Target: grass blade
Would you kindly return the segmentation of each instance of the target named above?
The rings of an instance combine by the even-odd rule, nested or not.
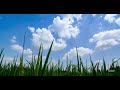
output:
[[[42,76],[44,73],[49,59],[50,53],[52,49],[53,43],[54,42],[53,40],[49,50],[46,58],[45,61],[42,71]]]

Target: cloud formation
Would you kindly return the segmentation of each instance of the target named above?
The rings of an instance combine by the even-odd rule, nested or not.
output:
[[[113,29],[115,30],[111,30],[97,33],[96,35],[95,33],[91,39],[89,39],[89,42],[94,43],[96,43],[96,48],[102,49],[103,50],[108,49],[119,44],[120,44],[120,29]]]
[[[114,17],[118,15],[116,14],[106,14],[104,18],[104,20],[109,21],[107,22],[112,23],[117,19]]]
[[[77,47],[78,53],[81,57],[85,55],[92,54],[94,51],[91,49],[83,47],[79,47],[78,49]],[[61,59],[66,60],[66,59],[68,55],[69,60],[70,59],[76,58],[77,54],[75,46],[74,48],[70,49],[70,51],[64,54],[63,58]]]
[[[14,35],[11,40],[12,44],[11,46],[12,50],[13,50],[19,53],[22,53],[23,49],[23,47],[21,45],[17,44],[16,43],[16,37]],[[31,55],[32,53],[31,49],[27,48],[28,49],[24,49],[24,54],[27,55]]]
[[[65,38],[69,39],[73,37],[73,38],[77,38],[76,37],[80,32],[79,28],[77,27],[79,26],[74,26],[73,23],[74,23],[74,19],[70,17],[73,17],[71,16],[68,15],[68,16],[62,19],[58,16],[55,18],[54,17],[53,24],[48,27],[49,30],[53,32],[57,32],[58,36],[61,38]],[[71,18],[68,18],[69,17]]]
[[[38,29],[37,29],[33,32],[32,33],[32,41],[33,45],[35,48],[39,48],[41,43],[43,44],[43,49],[49,49],[50,46],[53,40],[54,40],[53,49],[51,49],[55,51],[60,50],[66,47],[67,46],[66,42],[62,39],[58,39],[56,40],[53,36],[50,31],[45,28],[40,29],[39,27]]]

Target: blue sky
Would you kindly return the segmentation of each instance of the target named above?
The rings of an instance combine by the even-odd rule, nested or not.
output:
[[[0,14],[0,48],[4,48],[6,50],[4,51],[6,60],[12,59],[12,58],[18,54],[19,56],[21,53],[23,43],[24,33],[27,32],[26,34],[25,53],[25,58],[30,59],[31,57],[31,53],[33,53],[37,56],[37,51],[42,40],[44,47],[44,57],[46,54],[47,50],[48,50],[52,40],[54,39],[55,40],[51,55],[51,59],[52,57],[56,62],[59,58],[60,59],[64,61],[67,55],[70,57],[68,58],[74,62],[75,62],[76,58],[76,55],[75,48],[78,47],[78,51],[79,53],[82,57],[84,61],[87,59],[89,60],[89,53],[92,57],[94,62],[104,57],[108,63],[111,62],[112,57],[113,58],[119,58],[120,56],[120,52],[119,54],[120,48],[120,15],[118,14]],[[32,51],[33,46],[34,47],[34,51]]]

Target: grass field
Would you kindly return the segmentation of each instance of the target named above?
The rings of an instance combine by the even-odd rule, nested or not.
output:
[[[1,49],[0,54],[0,76],[120,76],[120,68],[118,63],[119,59],[115,61],[113,61],[108,69],[106,63],[104,59],[103,60],[102,66],[100,66],[100,62],[94,64],[90,56],[90,60],[91,64],[90,67],[85,66],[81,58],[77,53],[77,58],[76,56],[77,62],[77,63],[78,64],[74,65],[70,62],[69,61],[65,67],[64,68],[62,61],[61,63],[61,59],[60,61],[59,59],[57,64],[54,64],[49,62],[49,58],[54,41],[53,41],[49,49],[45,60],[43,64],[43,54],[42,56],[43,49],[41,44],[39,50],[37,57],[37,60],[32,54],[32,62],[30,62],[27,60],[26,60],[28,64],[27,65],[23,63],[24,57],[23,58],[24,51],[22,54],[19,58],[19,64],[17,64],[17,58],[14,58],[13,62],[9,63],[3,63],[4,57],[4,53],[3,55],[4,49]],[[76,47],[76,52],[77,52],[77,48]]]

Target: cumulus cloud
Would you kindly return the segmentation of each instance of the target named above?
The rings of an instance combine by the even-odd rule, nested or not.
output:
[[[78,49],[77,47],[78,53],[81,57],[85,55],[92,54],[94,51],[92,49],[81,47],[79,47]],[[63,58],[61,59],[66,60],[67,56],[68,56],[69,59],[72,59],[77,56],[76,48],[75,47],[71,49],[70,50],[70,51],[64,54]]]
[[[56,43],[53,44],[53,50],[56,51],[63,49],[67,46],[66,42],[65,41],[61,39],[56,39],[58,40],[54,42]]]
[[[50,31],[45,28],[40,29],[39,27],[38,30],[37,28],[33,34],[32,32],[32,42],[34,46],[34,47],[39,48],[42,41],[43,47],[43,49],[49,49],[50,46],[53,40],[54,40],[53,49],[51,49],[55,51],[60,50],[66,47],[67,46],[66,42],[62,39],[58,39],[56,40],[53,36]]]
[[[113,39],[107,39],[109,40],[99,41],[97,43],[96,48],[102,48],[103,50],[111,48],[111,46],[114,46],[119,44],[119,42],[118,42]]]
[[[16,51],[21,53],[23,49],[23,47],[17,44],[13,44],[12,46],[11,44],[11,48]]]
[[[2,61],[3,64],[13,63],[14,58],[9,56],[5,56],[3,59],[3,63]],[[16,64],[19,64],[19,60],[18,61],[17,59]]]
[[[34,33],[35,29],[36,28],[32,27],[28,26],[28,29],[33,33]]]
[[[28,60],[32,60],[32,50],[28,48],[26,49],[24,49],[24,53],[23,51],[23,48],[23,47],[18,44],[12,44],[11,47],[11,49],[18,53],[22,54],[22,51],[23,53],[24,55],[24,59]]]
[[[96,43],[96,48],[102,49],[103,50],[111,48],[113,46],[120,44],[120,29],[113,29],[115,30],[106,31],[98,33],[94,35],[93,36],[90,40],[89,38],[89,42],[93,42]]]
[[[16,43],[16,37],[14,35],[10,41],[13,43]]]
[[[108,21],[109,23],[113,23],[115,20],[116,18],[114,17],[118,15],[116,14],[106,14],[104,18],[104,20]]]
[[[75,17],[76,16],[77,18],[77,19],[81,18],[75,15],[75,16],[73,15],[66,15],[62,20],[58,15],[55,19],[54,17],[53,23],[51,26],[50,24],[48,28],[50,31],[57,32],[59,37],[61,38],[65,38],[70,39],[71,37],[76,38],[76,37],[80,32],[79,28],[77,27],[79,26],[73,26],[74,21],[73,17]]]
[[[17,40],[16,42],[16,37],[14,35],[11,40],[12,43],[11,48],[15,51],[19,53],[22,53],[23,49],[23,47],[18,44],[16,44]],[[25,49],[24,52],[25,55],[28,55],[32,53],[31,49],[27,48],[29,49]]]
[[[115,23],[120,26],[120,17],[116,18],[114,18],[118,15],[116,14],[108,14],[103,18],[106,20],[110,23]]]
[[[75,18],[78,22],[81,18],[82,20],[82,14],[64,14],[60,15],[64,17],[62,17],[58,16],[53,19],[53,23],[51,24],[46,28],[39,28],[35,29],[34,27],[28,26],[28,28],[32,33],[32,40],[33,46],[39,48],[42,41],[43,47],[44,49],[48,49],[50,46],[52,41],[54,40],[54,42],[52,50],[57,51],[65,48],[67,45],[65,40],[68,39],[72,38],[76,38],[77,36],[80,32],[79,27],[77,25],[73,25],[75,21]],[[55,38],[52,33],[53,32],[57,33],[58,37],[59,38]]]
[[[116,24],[120,26],[120,18],[117,18],[115,21]]]
[[[12,47],[11,48],[15,51],[19,53],[22,53],[23,49],[23,47],[18,44],[14,44],[10,46]],[[31,49],[27,48],[29,49],[24,49],[24,54],[27,55],[31,55],[32,53]]]
[[[25,49],[24,52],[25,55],[31,55],[32,53],[31,49],[27,48],[29,49]]]
[[[13,58],[11,57],[4,57],[4,61],[3,59],[4,62],[2,63],[7,63],[5,64],[12,62],[13,60]]]

